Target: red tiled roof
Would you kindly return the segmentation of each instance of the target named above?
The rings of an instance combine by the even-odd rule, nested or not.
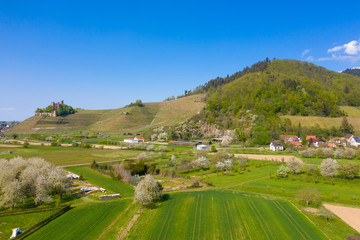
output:
[[[302,143],[298,141],[291,141],[290,143],[296,146],[302,146]]]
[[[314,139],[313,140],[317,137],[315,136],[306,136],[306,141],[310,141],[310,139]]]

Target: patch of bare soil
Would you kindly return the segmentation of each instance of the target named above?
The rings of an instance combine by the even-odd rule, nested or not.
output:
[[[347,207],[343,206],[333,205],[327,204],[323,204],[323,206],[336,215],[353,228],[357,231],[360,232],[360,208]]]
[[[135,214],[131,220],[130,221],[126,228],[120,235],[118,239],[119,240],[120,240],[124,239],[128,232],[131,230],[132,226],[133,226],[140,215],[141,214]]]
[[[305,211],[313,213],[315,213],[319,212],[319,210],[314,208],[312,208],[308,207],[310,208],[305,208]]]
[[[22,147],[19,145],[10,145],[4,144],[0,144],[0,147],[11,147],[9,148]]]
[[[283,161],[287,162],[288,161],[292,158],[298,158],[290,155],[271,155],[253,154],[235,154],[234,156],[238,158],[239,157],[240,157],[257,160],[277,161]]]

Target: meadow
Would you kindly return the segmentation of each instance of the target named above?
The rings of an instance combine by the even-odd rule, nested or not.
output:
[[[76,207],[72,209],[46,225],[36,232],[28,237],[27,239],[41,240],[44,239],[60,240],[69,239],[97,239],[111,222],[123,211],[131,204],[132,200],[126,199],[128,200],[116,201],[108,201],[101,203],[94,203]]]
[[[9,239],[12,233],[12,229],[16,228],[20,228],[22,231],[34,225],[50,216],[58,210],[51,210],[49,211],[39,212],[23,214],[19,215],[13,215],[0,217],[0,239]]]
[[[153,209],[146,209],[142,214],[133,227],[130,232],[127,239],[280,239],[327,239],[327,237],[316,227],[300,212],[287,201],[263,198],[258,196],[239,193],[234,193],[226,191],[203,191],[201,192],[192,192],[171,194],[168,200],[162,203],[161,207]]]
[[[99,173],[87,167],[80,166],[78,167],[70,167],[66,168],[67,170],[77,174],[79,175],[82,174],[85,180],[99,187],[105,188],[107,190],[106,194],[119,193],[120,193],[121,197],[129,197],[133,196],[134,192],[134,190],[132,186],[125,184],[110,177]]]

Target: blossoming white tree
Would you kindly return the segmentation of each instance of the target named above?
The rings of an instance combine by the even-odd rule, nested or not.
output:
[[[155,178],[150,175],[146,175],[144,179],[136,186],[135,191],[135,202],[137,202],[141,203],[142,208],[146,205],[160,199],[162,195],[162,191],[161,191],[160,187]]]

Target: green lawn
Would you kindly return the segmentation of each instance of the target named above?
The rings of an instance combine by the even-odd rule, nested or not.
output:
[[[234,193],[227,191],[204,191],[202,192],[192,192],[171,194],[168,200],[162,203],[161,207],[154,209],[148,209],[143,212],[131,230],[128,239],[275,239],[279,240],[284,239],[327,239],[323,233],[316,227],[300,212],[287,201],[268,199],[253,195],[249,195],[240,193]]]
[[[51,211],[39,212],[35,213],[31,213],[19,215],[15,215],[0,217],[0,239],[9,239],[12,233],[12,229],[15,228],[19,228],[23,231],[28,228],[32,226],[45,219],[56,212],[58,210],[53,210]]]
[[[87,181],[99,187],[105,188],[106,189],[108,194],[113,193],[120,193],[121,197],[129,197],[133,196],[134,190],[132,186],[125,184],[120,181],[115,180],[112,178],[99,173],[87,167],[80,166],[78,167],[73,167],[65,168],[68,170],[79,175],[82,174]]]
[[[111,222],[133,201],[131,200],[125,200],[121,201],[116,201],[99,203],[76,207],[49,223],[33,234],[26,239],[36,239],[41,240],[46,239],[57,240],[74,239],[78,240],[83,239],[89,240],[90,239],[97,239]]]

